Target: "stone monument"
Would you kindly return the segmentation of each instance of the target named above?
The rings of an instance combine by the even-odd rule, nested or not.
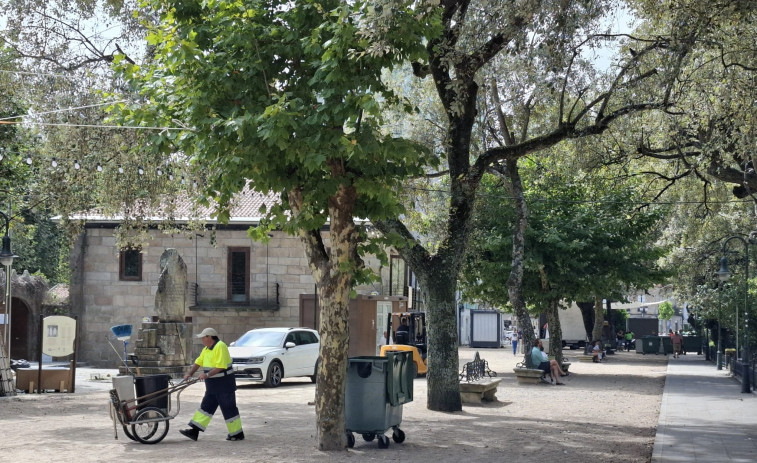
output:
[[[149,321],[143,321],[138,332],[138,338],[135,344],[134,354],[129,355],[131,371],[139,376],[153,374],[168,374],[175,378],[181,378],[194,360],[191,356],[192,338],[192,324],[186,322],[184,314],[187,301],[188,286],[186,265],[176,249],[166,249],[161,256],[160,262],[161,270],[155,301],[155,316],[149,317]],[[128,373],[126,366],[120,366],[121,374]]]

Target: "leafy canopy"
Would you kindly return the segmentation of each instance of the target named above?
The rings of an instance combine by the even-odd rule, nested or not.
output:
[[[563,300],[567,302],[590,300],[596,295],[615,300],[621,300],[629,284],[646,287],[663,279],[665,275],[655,263],[666,251],[654,245],[662,215],[661,210],[637,209],[638,194],[631,183],[615,184],[596,178],[590,180],[579,173],[573,175],[548,172],[533,163],[525,168],[524,183],[529,209],[529,220],[526,235],[523,288],[527,301],[541,311],[552,301]],[[512,230],[515,213],[504,188],[490,178],[483,185],[487,194],[480,199],[474,224],[474,236],[466,260],[464,275],[466,292],[477,299],[501,306],[507,299],[506,281],[512,260]]]
[[[150,139],[151,147],[167,154],[181,152],[194,167],[205,173],[206,197],[215,199],[221,221],[228,218],[228,202],[251,181],[249,188],[262,193],[281,193],[281,205],[267,211],[270,226],[278,226],[293,233],[298,229],[317,230],[326,223],[330,199],[339,188],[356,188],[357,196],[353,216],[367,218],[392,217],[402,211],[396,199],[402,179],[422,173],[423,166],[436,163],[420,145],[382,131],[381,107],[395,104],[410,112],[413,106],[397,97],[381,80],[382,71],[406,59],[416,59],[424,52],[419,37],[426,32],[420,24],[398,11],[402,28],[392,31],[390,45],[377,52],[364,34],[367,15],[377,14],[362,2],[343,3],[337,0],[303,2],[244,0],[196,2],[147,0],[142,5],[159,13],[158,25],[149,29],[148,41],[154,48],[153,60],[140,66],[117,59],[118,67],[139,95],[134,104],[121,106],[121,119],[126,123],[181,125],[187,130],[160,133]],[[296,191],[303,195],[296,214],[291,214],[288,193]]]
[[[674,314],[674,310],[672,304],[668,301],[663,301],[659,306],[658,318],[662,320],[670,320]]]

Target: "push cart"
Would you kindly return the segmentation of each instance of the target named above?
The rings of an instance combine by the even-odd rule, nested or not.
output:
[[[125,435],[132,440],[145,444],[155,444],[163,440],[169,429],[169,421],[177,416],[180,411],[180,393],[199,379],[192,379],[173,384],[167,379],[167,375],[152,375],[153,377],[166,376],[165,383],[158,386],[166,386],[161,388],[149,387],[159,383],[155,381],[150,382],[150,377],[119,376],[112,379],[114,388],[110,390],[110,415],[113,422],[114,436],[118,440],[117,426],[121,425]],[[172,396],[176,392],[176,412],[172,414]]]

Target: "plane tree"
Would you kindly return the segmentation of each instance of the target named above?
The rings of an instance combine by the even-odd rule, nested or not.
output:
[[[361,259],[367,253],[381,254],[382,238],[365,227],[365,219],[381,220],[404,212],[397,195],[403,179],[423,174],[424,167],[436,165],[432,153],[414,141],[403,139],[382,128],[381,107],[412,108],[381,81],[382,73],[405,60],[416,59],[423,50],[420,37],[430,34],[429,26],[416,21],[411,14],[395,13],[402,27],[393,32],[387,47],[375,51],[362,34],[367,25],[365,10],[379,7],[369,2],[312,1],[155,1],[144,2],[159,18],[146,37],[153,51],[149,59],[134,64],[121,55],[115,61],[134,92],[123,95],[130,102],[113,105],[114,117],[125,125],[180,126],[183,130],[154,133],[140,149],[184,158],[202,178],[203,203],[214,208],[220,221],[229,220],[229,207],[235,195],[247,188],[262,194],[276,193],[279,203],[261,212],[266,219],[249,233],[253,238],[265,240],[267,230],[278,229],[300,237],[318,290],[320,309],[320,359],[316,387],[317,443],[320,450],[338,450],[346,448],[344,401],[347,367],[349,297],[354,284],[371,278]]]
[[[447,207],[440,237],[430,248],[415,234],[413,228],[401,218],[375,221],[378,228],[387,235],[395,235],[413,243],[398,250],[417,275],[428,311],[429,337],[428,408],[453,412],[461,409],[457,376],[456,287],[470,233],[470,224],[480,182],[486,172],[496,168],[512,182],[511,194],[518,214],[512,231],[513,241],[512,264],[507,284],[509,300],[522,327],[530,326],[523,290],[527,209],[517,169],[519,159],[544,153],[563,142],[603,135],[617,122],[636,113],[671,110],[677,96],[679,73],[706,20],[695,15],[686,16],[686,9],[676,10],[680,18],[668,22],[664,28],[635,35],[607,30],[603,23],[619,4],[612,1],[571,2],[486,1],[438,1],[442,32],[426,41],[426,56],[412,65],[415,76],[431,79],[444,114],[435,130],[444,168]],[[618,52],[607,66],[595,53],[599,48],[611,48]],[[533,332],[524,328],[524,342],[533,342]]]
[[[629,287],[648,287],[655,283],[661,283],[666,275],[657,262],[666,250],[656,245],[665,211],[658,207],[640,207],[642,196],[638,184],[587,177],[587,173],[560,173],[546,167],[548,159],[541,163],[524,160],[523,181],[529,215],[525,238],[523,289],[525,300],[535,313],[546,313],[550,335],[550,353],[560,362],[562,357],[559,311],[574,302],[597,298],[620,300]],[[461,276],[461,284],[465,295],[497,306],[508,300],[507,281],[512,265],[512,229],[516,219],[516,211],[505,178],[487,176],[483,182],[472,225],[471,240]],[[599,316],[600,333],[592,333],[592,339],[600,339],[603,316]]]
[[[440,158],[444,167],[431,175],[447,175],[447,210],[441,237],[431,248],[395,213],[402,212],[373,192],[378,205],[351,211],[371,220],[384,235],[400,246],[398,251],[418,275],[429,312],[429,409],[461,411],[457,377],[455,287],[469,235],[469,224],[480,179],[494,165],[514,173],[518,160],[566,141],[604,134],[618,121],[639,112],[670,111],[678,95],[678,77],[703,30],[717,24],[723,4],[704,11],[684,7],[696,0],[677,0],[684,6],[658,21],[656,28],[635,34],[607,32],[603,22],[622,1],[445,0],[353,2],[340,5],[302,2],[291,8],[290,2],[147,2],[139,10],[147,25],[155,24],[145,59],[126,53],[93,51],[101,60],[118,62],[127,72],[126,90],[143,92],[138,105],[125,105],[135,117],[124,122],[151,121],[141,126],[164,128],[144,137],[145,154],[160,153],[193,165],[199,188],[221,206],[220,217],[224,218],[223,204],[248,180],[283,171],[292,178],[303,172],[319,172],[325,162],[339,174],[343,159],[358,160],[375,138],[383,142],[389,134],[379,132],[378,106],[399,101],[400,88],[390,93],[376,77],[374,65],[389,69],[399,62],[412,63],[413,75],[431,82],[442,113],[431,133],[437,135],[431,156],[423,160],[428,172]],[[516,313],[528,319],[521,290],[525,214],[516,222],[509,296]],[[262,189],[280,190],[286,203],[272,213],[271,225],[287,224],[283,210],[298,205],[297,188],[260,184]],[[241,147],[252,140],[256,148],[279,149],[283,153],[256,164]],[[382,164],[372,159],[364,165],[378,170],[400,168],[400,175],[413,175],[418,168],[408,168],[390,155]],[[328,208],[303,201],[301,220],[322,221]],[[399,148],[375,153],[409,153],[418,149],[396,139]],[[618,52],[609,62],[595,53],[608,47]],[[302,169],[283,168],[297,156],[303,158]],[[379,178],[382,173],[358,170],[360,177]],[[165,157],[149,157],[153,173]],[[317,139],[305,157],[303,139]],[[118,153],[132,144],[119,136]],[[298,91],[307,85],[313,87],[307,97]],[[144,188],[144,199],[159,197]],[[334,165],[329,153],[342,153]],[[311,193],[325,196],[327,191],[316,188]],[[210,130],[198,139],[198,128]],[[253,102],[267,110],[251,110]],[[345,106],[331,111],[334,101]],[[368,142],[359,137],[371,133]],[[294,16],[307,8],[307,15]]]

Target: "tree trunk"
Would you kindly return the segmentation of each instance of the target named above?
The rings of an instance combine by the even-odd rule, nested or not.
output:
[[[594,325],[595,316],[594,303],[592,302],[576,302],[581,312],[585,331],[585,335],[591,342]]]
[[[598,296],[595,296],[594,303],[594,324],[590,341],[602,340],[602,333],[604,318],[604,308],[602,302],[602,298]]]
[[[560,309],[557,300],[551,300],[548,304],[546,313],[549,331],[549,355],[554,356],[558,363],[562,365],[562,334],[559,316],[559,311]]]
[[[319,331],[320,335],[320,363],[316,380],[316,433],[318,450],[346,450],[345,415],[345,397],[349,334],[348,324],[349,316],[348,311],[350,290],[344,291],[340,287],[326,288],[319,284],[319,301],[321,312]]]
[[[318,449],[324,451],[343,450],[347,448],[345,428],[345,395],[349,340],[349,299],[354,279],[354,269],[362,267],[362,261],[356,252],[360,237],[353,220],[353,213],[356,196],[354,188],[341,186],[329,202],[330,229],[329,238],[329,248],[325,247],[319,230],[308,231],[300,230],[299,235],[304,245],[306,255],[318,289],[320,308],[320,365],[317,373],[315,405],[316,409],[316,436]],[[297,190],[288,193],[293,212],[297,213],[302,208],[302,197]]]
[[[430,410],[451,412],[463,410],[459,390],[459,364],[456,309],[455,297],[457,270],[440,271],[438,269],[432,274],[424,272],[418,274],[420,286],[423,293],[428,321],[428,348],[427,363],[428,367],[427,380],[428,385],[427,406]]]
[[[523,266],[525,251],[525,236],[527,224],[528,211],[523,188],[516,159],[508,159],[504,167],[504,176],[507,181],[506,184],[512,196],[516,211],[516,217],[513,232],[512,265],[507,284],[509,299],[517,318],[519,327],[523,333],[522,342],[526,349],[526,355],[529,355],[528,348],[532,347],[536,340],[532,323],[526,307],[525,299],[523,295],[522,285],[524,270]]]

